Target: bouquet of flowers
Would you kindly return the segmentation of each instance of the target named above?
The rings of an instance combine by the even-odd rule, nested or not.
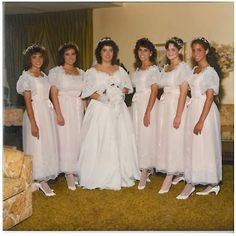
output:
[[[106,90],[105,94],[110,104],[115,104],[113,105],[121,103],[124,99],[124,96],[121,89],[118,84],[117,84],[113,82],[109,84],[108,85],[108,86]]]
[[[220,66],[223,73],[223,76],[224,78],[229,76],[229,72],[233,71],[234,67],[234,51],[233,44],[229,44],[227,45],[223,44],[219,44],[215,42],[213,42],[212,45],[216,50],[216,56],[218,60]]]

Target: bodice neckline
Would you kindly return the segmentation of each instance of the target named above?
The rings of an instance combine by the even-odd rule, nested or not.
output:
[[[151,65],[149,66],[145,69],[143,69],[137,68],[137,71],[141,71],[142,72],[150,70],[152,68],[157,66],[155,65]]]
[[[65,74],[67,76],[78,77],[76,76],[81,76],[81,72],[79,68],[77,66],[76,69],[78,70],[79,74],[78,75],[74,74],[69,74],[65,72],[65,70],[62,65],[58,67],[62,68],[61,69],[64,75]]]
[[[38,79],[42,78],[42,79],[46,77],[46,74],[45,73],[41,71],[41,74],[38,76],[36,76],[33,74],[28,70],[23,72],[24,73],[25,73],[29,75],[31,77]]]
[[[180,61],[182,62],[178,63],[174,69],[170,71],[165,71],[166,66],[168,66],[168,64],[165,65],[163,69],[163,72],[166,73],[171,73],[175,71],[179,68],[179,66],[185,63],[184,61]]]
[[[109,76],[113,76],[116,72],[120,71],[120,66],[118,69],[111,73],[111,74],[104,71],[99,70],[94,67],[92,67],[95,71],[99,73],[103,73]]]

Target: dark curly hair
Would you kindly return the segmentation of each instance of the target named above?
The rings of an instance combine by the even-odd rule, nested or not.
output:
[[[192,40],[191,44],[191,48],[192,48],[194,44],[199,44],[206,50],[208,50],[208,52],[206,56],[207,61],[209,64],[209,65],[213,67],[217,73],[219,77],[220,78],[224,77],[223,76],[222,72],[217,60],[216,55],[216,49],[210,45],[210,44],[207,39],[203,38],[205,37],[200,37],[193,40]],[[192,63],[194,67],[197,64],[192,57]]]
[[[172,44],[179,50],[181,50],[183,46],[184,43],[182,39],[175,36],[173,37],[172,37],[166,41],[165,46],[166,51],[171,43]],[[183,55],[181,52],[179,55],[180,60],[183,61]],[[167,64],[170,64],[170,60],[166,57],[166,60]]]
[[[46,51],[44,47],[37,44],[33,44],[27,48],[23,51],[23,57],[24,55],[23,62],[23,66],[24,70],[28,70],[32,67],[32,63],[31,60],[32,56],[38,53],[40,53],[42,55],[43,59],[43,63],[40,69],[43,70],[47,67],[48,63],[48,59]]]
[[[137,41],[134,50],[135,60],[134,67],[136,68],[140,68],[142,64],[142,63],[138,55],[138,51],[140,47],[143,47],[149,49],[152,54],[150,57],[150,62],[154,65],[155,65],[158,63],[156,62],[157,58],[157,51],[153,43],[147,38],[142,38],[138,40]]]
[[[95,53],[96,59],[98,64],[101,64],[102,62],[101,52],[104,46],[108,46],[112,47],[113,51],[113,57],[111,63],[112,65],[116,65],[120,64],[118,62],[118,55],[119,49],[116,43],[109,37],[103,37],[98,43],[96,49],[95,48]]]
[[[76,55],[76,60],[74,64],[74,66],[78,66],[79,64],[79,59],[78,54],[79,56],[79,50],[78,46],[75,43],[71,42],[67,42],[69,43],[65,43],[60,46],[58,50],[58,54],[57,65],[60,66],[65,64],[65,62],[64,55],[67,50],[72,49],[75,51]]]

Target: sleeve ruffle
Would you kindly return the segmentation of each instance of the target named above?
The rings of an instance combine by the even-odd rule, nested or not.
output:
[[[16,88],[17,92],[18,93],[22,95],[23,95],[24,91],[31,91],[32,87],[31,89],[30,76],[29,77],[26,71],[23,71],[22,75],[20,76],[18,81],[17,82]]]
[[[209,89],[213,89],[214,93],[214,95],[218,95],[219,91],[219,77],[217,73],[213,68],[210,68],[205,71],[204,76],[200,83],[200,89],[202,94],[206,92]]]
[[[150,87],[151,85],[155,84],[159,85],[160,83],[160,72],[158,67],[156,65],[155,67],[150,70],[152,70],[149,77],[147,79],[145,85],[146,87]]]
[[[182,63],[178,69],[179,69],[178,78],[175,79],[177,79],[176,81],[177,85],[180,85],[185,82],[188,82],[191,77],[191,69],[187,63]]]
[[[92,69],[88,69],[83,75],[83,89],[82,93],[81,98],[85,98],[90,96],[98,90],[96,80],[96,75],[93,71]]]
[[[121,79],[122,83],[122,87],[125,88],[127,88],[129,90],[128,93],[129,94],[133,93],[133,89],[130,77],[129,76],[125,70],[121,67],[120,68],[122,78]]]
[[[56,68],[52,68],[49,72],[49,75],[48,76],[49,82],[51,86],[54,86],[58,87],[59,83],[58,84],[58,79],[59,67],[54,67]]]

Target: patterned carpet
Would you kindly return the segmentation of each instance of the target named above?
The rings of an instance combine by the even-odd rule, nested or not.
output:
[[[50,186],[55,190],[57,196],[49,198],[45,197],[42,192],[37,191],[33,193],[33,215],[10,230],[16,231],[35,230],[61,231],[98,230],[116,231],[122,230],[170,231],[187,230],[195,231],[196,230],[233,231],[234,227],[234,198],[233,165],[223,165],[223,182],[221,186],[221,190],[218,195],[200,196],[193,194],[188,200],[178,200],[175,198],[181,191],[184,186],[183,181],[175,186],[173,185],[169,193],[161,195],[157,193],[165,176],[160,174],[151,177],[151,181],[143,191],[137,189],[137,182],[134,187],[128,188],[124,188],[120,191],[102,190],[84,190],[79,188],[74,192],[67,189],[64,177],[59,177],[57,181]],[[198,191],[204,189],[200,186],[195,189]]]

